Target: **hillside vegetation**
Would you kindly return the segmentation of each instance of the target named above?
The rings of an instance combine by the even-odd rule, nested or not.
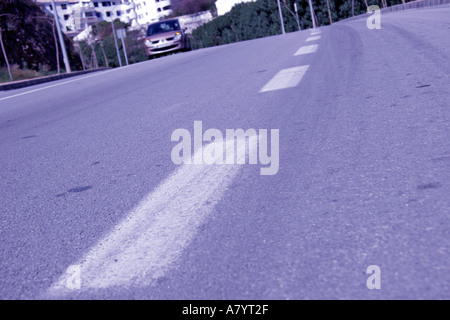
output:
[[[238,4],[228,13],[196,29],[193,33],[193,43],[195,48],[207,47],[280,34],[281,30],[277,0],[256,0],[258,1]],[[326,25],[349,17],[367,12],[367,6],[374,5],[378,5],[381,9],[383,6],[382,0],[354,0],[354,8],[352,11],[352,0],[313,0],[313,5],[318,24],[320,26]],[[281,4],[286,32],[298,31],[298,25],[293,2],[297,2],[299,21],[301,29],[312,28],[312,22],[309,5],[307,0],[280,0]],[[386,0],[388,6],[402,3],[402,0]]]

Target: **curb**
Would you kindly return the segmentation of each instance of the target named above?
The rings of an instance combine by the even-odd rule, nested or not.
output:
[[[68,73],[43,77],[34,78],[26,80],[17,81],[4,84],[0,84],[0,91],[5,91],[15,89],[22,88],[34,85],[53,81],[63,79],[95,72],[107,70],[106,68],[101,68],[103,69],[98,69],[79,71]]]

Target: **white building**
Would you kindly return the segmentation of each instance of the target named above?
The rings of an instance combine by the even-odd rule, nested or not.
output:
[[[195,29],[204,24],[213,20],[214,18],[211,12],[209,11],[204,11],[202,12],[196,13],[194,14],[181,16],[177,17],[179,20],[182,27],[186,29],[186,33],[192,33]]]
[[[170,0],[133,0],[135,5],[135,9],[137,24],[142,25],[148,24],[157,21],[166,16],[172,13],[172,9]]]
[[[77,33],[82,31],[90,25],[94,24],[100,21],[111,21],[117,18],[126,23],[130,23],[134,26],[141,25],[145,25],[158,20],[172,13],[171,3],[170,0],[112,0],[108,1],[96,0],[54,0],[62,29],[66,33]],[[52,0],[34,0],[46,13],[53,14]]]
[[[230,11],[231,11],[232,7],[236,5],[237,4],[245,2],[252,2],[256,0],[217,0],[215,4],[216,4],[217,12],[218,16],[224,15]]]
[[[74,21],[72,11],[73,10],[72,6],[78,3],[78,0],[55,0],[55,3],[58,15],[59,20],[62,26],[62,30],[65,32],[71,32],[75,31]],[[35,3],[41,7],[43,11],[49,14],[53,14],[52,0],[34,0]]]

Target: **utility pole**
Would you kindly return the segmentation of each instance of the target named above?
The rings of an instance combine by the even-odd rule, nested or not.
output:
[[[59,39],[64,62],[66,70],[67,73],[71,73],[71,69],[70,64],[67,53],[60,25],[56,7],[55,2],[54,0],[50,0],[52,1],[53,14],[55,19],[55,22]]]
[[[330,23],[331,24],[333,23],[331,15],[330,7],[329,2],[329,0],[327,0],[327,6],[328,12]]]
[[[278,4],[279,12],[281,23],[282,34],[285,34],[284,22],[283,17],[282,10],[280,2],[280,0],[277,0]]]
[[[314,29],[317,28],[316,22],[315,21],[315,17],[314,10],[312,4],[312,0],[308,0],[309,2],[310,9],[312,22],[313,22],[313,27]]]

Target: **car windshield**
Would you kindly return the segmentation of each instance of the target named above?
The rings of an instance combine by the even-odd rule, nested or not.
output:
[[[154,35],[171,31],[180,30],[180,28],[178,20],[169,20],[171,21],[166,21],[153,24],[148,27],[147,36],[151,36]]]

